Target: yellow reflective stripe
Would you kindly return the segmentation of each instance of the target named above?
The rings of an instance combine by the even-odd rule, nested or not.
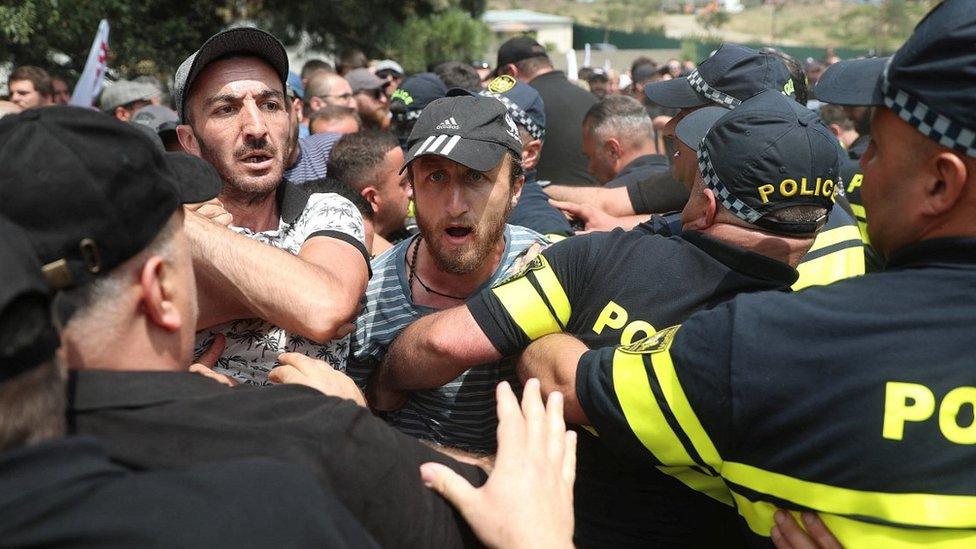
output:
[[[976,546],[976,531],[952,529],[911,529],[865,522],[822,512],[819,517],[838,540],[846,547],[880,547],[896,549],[923,547],[932,547],[938,549]],[[769,537],[774,521],[776,506],[766,502],[753,502],[733,492],[733,497],[739,513],[746,521],[751,531],[760,536]],[[800,525],[799,513],[791,512]]]
[[[799,479],[736,462],[726,462],[721,469],[722,476],[731,482],[757,492],[793,502],[799,506],[837,515],[858,515],[882,520],[890,523],[937,528],[976,528],[976,496],[967,496],[915,493],[889,493],[849,489]]]
[[[636,437],[654,456],[657,460],[666,465],[659,470],[674,477],[694,490],[699,491],[723,503],[731,505],[731,499],[721,478],[710,476],[684,466],[695,463],[677,436],[670,428],[651,390],[642,355],[624,353],[616,350],[613,361],[613,378],[614,390],[629,427]]]
[[[861,235],[862,240],[864,244],[870,244],[867,228],[868,225],[865,208],[861,205],[851,204],[852,211],[853,211],[857,220],[858,229]]]
[[[540,295],[525,276],[491,289],[517,324],[531,341],[546,335],[561,332],[561,328]]]
[[[549,233],[544,235],[547,240],[551,243],[555,243],[566,239],[567,237],[566,235],[551,233]]]
[[[656,352],[651,355],[654,372],[663,394],[672,413],[702,459],[709,465],[717,469],[721,466],[721,458],[693,410],[678,380],[669,351],[670,343],[667,348],[660,352]]]
[[[814,243],[811,248],[807,253],[811,253],[817,250],[831,246],[846,241],[861,240],[860,234],[856,226],[852,225],[845,225],[821,232],[817,236]]]
[[[865,208],[861,205],[850,203],[851,209],[857,219],[862,220],[866,220],[866,212]]]
[[[533,270],[530,271],[536,278],[546,297],[550,305],[555,312],[561,324],[565,326],[569,321],[572,309],[568,298],[555,273],[549,265],[545,256],[539,256],[543,265],[543,269]]]
[[[858,247],[845,248],[812,260],[800,263],[797,267],[799,275],[797,280],[792,286],[793,291],[797,291],[810,286],[830,284],[843,279],[861,275],[865,273],[865,257],[863,245]]]

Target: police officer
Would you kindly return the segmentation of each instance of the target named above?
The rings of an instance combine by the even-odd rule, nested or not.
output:
[[[976,425],[973,420],[976,391],[972,346],[976,309],[976,111],[972,106],[976,77],[972,45],[976,37],[976,2],[949,0],[934,8],[885,67],[851,60],[856,77],[841,88],[851,102],[874,106],[872,141],[861,160],[865,178],[863,187],[872,244],[888,259],[886,270],[791,295],[770,293],[741,296],[631,346],[590,351],[563,336],[540,341],[523,356],[525,372],[555,372],[574,383],[579,406],[571,419],[592,425],[609,446],[682,478],[695,478],[694,489],[732,500],[755,539],[766,543],[777,518],[776,507],[817,512],[842,544],[861,547],[933,545],[963,547],[976,546]]]
[[[707,59],[701,62],[696,70],[686,77],[648,84],[644,90],[650,101],[667,107],[678,108],[679,112],[665,129],[665,136],[673,135],[674,129],[684,116],[703,106],[714,105],[732,109],[762,90],[773,89],[796,98],[796,88],[805,84],[794,81],[784,61],[773,54],[759,52],[738,44],[724,44]],[[797,290],[813,285],[825,284],[865,273],[865,261],[863,245],[856,222],[845,197],[843,186],[838,186],[829,224],[818,234],[817,241],[798,267],[801,276],[792,287]],[[682,167],[694,162],[680,146],[675,146],[674,176],[682,180]],[[642,227],[652,230],[668,230],[667,226],[676,227],[674,215],[663,219],[653,219]],[[841,157],[847,157],[838,144],[836,153]]]
[[[465,306],[427,316],[407,328],[392,345],[372,388],[378,393],[438,386],[456,377],[462,364],[473,366],[517,354],[533,340],[552,333],[565,332],[579,336],[590,345],[612,345],[634,341],[741,292],[787,289],[798,277],[794,267],[814,242],[815,233],[825,223],[838,170],[835,140],[815,114],[774,90],[759,95],[753,108],[732,111],[738,124],[716,135],[717,144],[701,150],[702,166],[682,216],[685,231],[673,237],[621,230],[579,236],[557,243],[526,263],[518,274],[471,299]],[[687,490],[667,475],[610,456],[596,438],[581,433],[576,499],[577,543],[586,546],[607,545],[734,546],[736,537],[731,507]],[[688,118],[686,141],[697,147],[707,127],[726,109],[704,109]],[[710,529],[699,528],[703,519],[714,524]],[[744,174],[737,179],[720,174]]]

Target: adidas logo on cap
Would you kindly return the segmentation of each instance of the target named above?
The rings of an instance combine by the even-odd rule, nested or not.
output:
[[[455,130],[459,130],[460,128],[454,117],[450,117],[439,124],[435,129],[439,130],[448,129]]]

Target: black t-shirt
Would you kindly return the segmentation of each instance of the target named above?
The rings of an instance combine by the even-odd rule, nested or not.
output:
[[[551,333],[566,332],[576,335],[591,348],[627,343],[655,334],[655,330],[679,323],[696,311],[710,307],[742,292],[785,289],[796,279],[796,271],[785,264],[714,239],[693,230],[671,238],[641,232],[617,230],[573,237],[550,247],[523,268],[523,272],[470,299],[467,305],[477,322],[499,352],[506,356],[517,354],[533,340]],[[731,508],[690,490],[664,473],[613,457],[594,436],[580,432],[579,472],[575,492],[576,514],[576,542],[582,546],[735,546],[737,528]]]
[[[211,463],[184,472],[146,473],[136,474],[110,461],[94,439],[71,437],[19,448],[0,455],[0,547],[155,547],[176,548],[249,547],[262,548],[351,547],[379,547],[336,499],[324,492],[304,469],[265,459]]]
[[[627,187],[637,182],[642,181],[653,175],[669,171],[669,165],[666,157],[658,154],[647,154],[636,158],[622,168],[617,174],[615,178],[607,182],[604,186],[608,188]]]
[[[518,203],[513,209],[508,220],[508,224],[523,226],[544,235],[572,236],[574,232],[565,216],[548,202],[549,197],[537,183],[534,175],[527,175]]]
[[[137,470],[176,470],[218,460],[252,457],[272,458],[300,465],[312,472],[322,485],[340,500],[382,546],[413,547],[453,547],[471,540],[466,524],[445,501],[421,484],[418,467],[429,460],[446,464],[478,486],[486,479],[480,469],[459,463],[397,431],[350,401],[326,396],[309,387],[290,385],[265,387],[239,386],[232,389],[193,373],[80,371],[70,373],[68,423],[75,433],[99,437],[112,461]]]
[[[631,182],[626,185],[631,204],[635,214],[641,214],[669,212],[682,209],[689,198],[689,190],[681,183],[675,179],[669,171],[651,174],[643,180]]]
[[[597,101],[593,95],[570,82],[562,71],[554,71],[534,77],[528,84],[537,90],[543,101],[547,124],[545,136],[537,169],[539,181],[550,181],[556,184],[576,186],[594,186],[598,184],[588,173],[587,166],[588,162],[582,151],[582,121],[587,111]]]
[[[976,430],[973,408],[976,403],[976,377],[971,340],[976,320],[976,239],[935,239],[908,246],[893,254],[886,270],[789,295],[770,292],[740,296],[628,347],[598,349],[582,355],[577,373],[577,395],[585,413],[606,444],[628,460],[644,461],[646,468],[663,467],[695,488],[721,498],[733,498],[757,545],[767,546],[776,508],[817,511],[845,547],[862,547],[943,544],[957,548],[976,545]]]

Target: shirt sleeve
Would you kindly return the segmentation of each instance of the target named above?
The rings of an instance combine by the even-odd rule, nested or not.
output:
[[[583,273],[593,263],[589,257],[593,239],[589,235],[585,237],[576,237],[554,244],[525,264],[513,274],[469,300],[467,305],[473,317],[499,353],[505,356],[511,356],[520,352],[532,341],[546,335],[565,331],[572,315],[572,304],[577,302],[581,281],[585,280]]]
[[[301,242],[305,242],[314,237],[323,236],[338,239],[346,242],[357,248],[363,256],[368,266],[370,258],[365,245],[365,231],[362,216],[350,200],[333,193],[315,193],[310,196],[303,212],[296,223],[296,238]]]
[[[685,186],[673,178],[670,173],[666,172],[653,175],[645,179],[629,183],[626,187],[634,212],[639,214],[669,212],[683,207],[689,196],[689,191]]]
[[[708,333],[715,320],[707,327],[691,319],[686,327],[671,327],[626,346],[589,351],[581,357],[577,371],[577,397],[592,426],[611,449],[626,459],[645,461],[693,488],[731,505],[730,495],[720,475],[723,462],[719,449],[727,447],[731,429],[732,401],[727,355],[711,342],[716,339],[726,342],[721,333]]]

